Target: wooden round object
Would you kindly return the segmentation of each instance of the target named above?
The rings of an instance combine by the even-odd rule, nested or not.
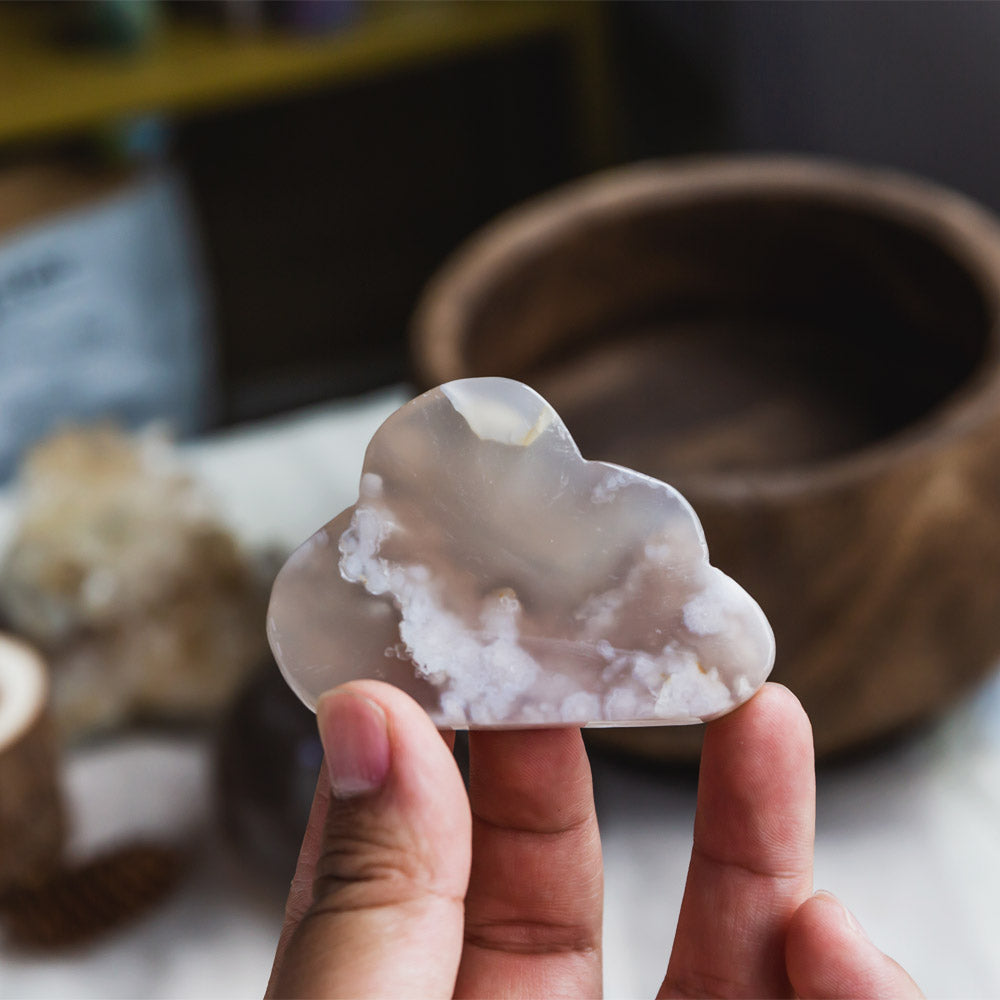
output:
[[[0,896],[13,889],[29,887],[43,882],[58,866],[65,833],[65,818],[58,780],[57,757],[54,734],[48,711],[48,677],[42,658],[29,646],[0,634]]]
[[[466,376],[497,375],[521,379],[538,389],[562,415],[586,457],[626,464],[674,484],[688,497],[704,522],[712,560],[756,596],[775,628],[778,657],[773,677],[795,690],[811,716],[820,755],[851,749],[933,715],[995,667],[1000,649],[1000,229],[991,215],[954,193],[895,173],[789,158],[739,158],[629,167],[582,181],[503,216],[460,249],[429,284],[413,320],[412,341],[416,369],[424,386]],[[659,760],[691,756],[697,731],[630,730],[603,736],[616,745]]]

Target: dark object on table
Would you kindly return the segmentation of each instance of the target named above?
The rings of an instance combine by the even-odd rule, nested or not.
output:
[[[292,875],[311,806],[322,757],[314,716],[292,693],[272,661],[247,683],[221,727],[217,747],[217,780],[221,822],[228,840],[256,871],[261,871],[286,886]]]
[[[1000,653],[1000,366],[1000,231],[993,217],[955,194],[898,174],[786,158],[744,159],[633,167],[583,181],[504,216],[460,249],[428,287],[412,325],[415,360],[425,386],[470,375],[508,375],[534,385],[562,415],[586,457],[619,462],[673,483],[688,497],[703,521],[713,561],[756,596],[775,628],[778,656],[774,677],[796,691],[813,720],[818,753],[828,755],[870,742],[933,715],[993,669]],[[684,759],[696,753],[698,731],[628,730],[600,735],[602,740],[656,759]]]
[[[12,891],[0,897],[0,909],[10,942],[21,948],[36,950],[60,949],[82,945],[135,919],[157,904],[176,887],[187,866],[188,855],[178,848],[153,844],[134,844],[116,849],[75,867],[60,868],[41,884]]]

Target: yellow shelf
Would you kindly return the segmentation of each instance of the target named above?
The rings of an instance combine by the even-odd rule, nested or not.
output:
[[[595,4],[558,2],[426,2],[372,3],[358,22],[330,35],[306,38],[271,33],[245,38],[194,23],[165,24],[150,49],[125,56],[60,49],[44,41],[29,9],[0,7],[0,143],[83,130],[98,124],[150,112],[187,112],[216,108],[350,82],[555,31],[564,33],[573,50],[583,129],[592,154],[603,141],[600,98],[594,90],[599,43]]]

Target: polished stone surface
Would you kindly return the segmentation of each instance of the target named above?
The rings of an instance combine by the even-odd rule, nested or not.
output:
[[[492,726],[685,724],[719,716],[746,700],[765,681],[774,660],[773,635],[759,607],[739,585],[709,564],[704,534],[693,509],[674,488],[626,468],[584,460],[556,412],[529,387],[507,379],[485,378],[448,383],[403,406],[378,429],[367,450],[357,503],[318,531],[293,554],[274,583],[267,631],[277,660],[292,689],[311,707],[324,690],[358,676],[386,679],[412,693],[439,725],[457,728]]]

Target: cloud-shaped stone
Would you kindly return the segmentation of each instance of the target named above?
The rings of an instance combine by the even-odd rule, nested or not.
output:
[[[759,606],[739,585],[710,564],[702,527],[689,503],[671,486],[619,466],[583,459],[563,422],[543,398],[523,384],[497,377],[449,382],[413,400],[387,419],[368,445],[357,503],[318,531],[291,556],[275,581],[268,617],[268,636],[282,672],[296,693],[312,708],[321,692],[350,678],[382,678],[412,693],[439,725],[458,728],[487,726],[684,724],[717,717],[749,698],[764,682],[774,660],[773,634]]]

